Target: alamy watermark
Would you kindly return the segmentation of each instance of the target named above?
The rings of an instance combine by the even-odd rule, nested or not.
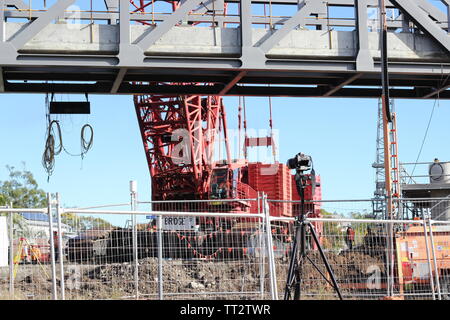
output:
[[[259,162],[267,165],[261,169],[260,175],[274,175],[278,172],[279,166],[279,130],[255,129],[248,129],[246,134],[238,129],[228,129],[226,136],[218,134],[217,130],[213,129],[207,130],[196,130],[192,133],[186,129],[182,128],[174,131],[171,135],[170,140],[175,143],[170,156],[174,164],[183,165],[191,165],[197,161],[201,161],[208,165],[212,165],[217,162],[225,160],[229,160],[232,163],[236,163],[240,160],[246,158],[253,162]],[[201,126],[196,127],[201,129]],[[232,158],[228,159],[229,155]]]

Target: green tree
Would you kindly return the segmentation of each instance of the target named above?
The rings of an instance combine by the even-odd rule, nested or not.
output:
[[[38,184],[31,172],[24,169],[23,171],[17,170],[12,166],[6,166],[9,172],[9,179],[5,181],[0,181],[0,206],[6,206],[12,204],[14,208],[47,208],[47,201],[46,192],[39,188]],[[76,230],[101,229],[107,229],[113,227],[109,222],[101,218],[89,216],[81,216],[71,213],[63,213],[61,221],[70,226]],[[18,231],[21,236],[29,237],[30,231],[24,218],[19,214],[14,214],[13,219]]]
[[[27,208],[46,207],[47,205],[46,192],[39,188],[38,185],[32,173],[24,169],[23,171],[16,170],[14,166],[5,166],[9,172],[9,179],[5,181],[0,181],[0,206],[9,206],[11,203],[14,208]],[[13,213],[13,220],[16,236],[24,237],[28,238],[36,236],[36,235],[29,227],[25,219],[19,213]]]
[[[112,224],[102,218],[89,216],[80,216],[76,214],[72,213],[65,213],[61,215],[61,221],[66,224],[70,226],[75,230],[82,231],[92,229],[103,229],[101,230],[112,228]]]
[[[369,223],[359,222],[357,223],[353,223],[352,226],[355,232],[355,243],[356,245],[360,245],[364,243],[364,237],[366,236],[368,227],[372,224]],[[363,210],[363,213],[359,212],[352,212],[351,214],[351,218],[354,219],[373,219],[373,217],[365,210]]]
[[[324,248],[329,249],[340,249],[343,245],[343,241],[342,241],[344,234],[341,229],[340,223],[335,222],[323,222],[323,244]],[[329,212],[324,209],[321,209],[321,214],[323,218],[331,218],[338,215],[336,212],[332,213]]]
[[[47,207],[47,202],[45,190],[40,189],[36,180],[31,172],[24,169],[23,171],[17,170],[12,166],[5,166],[9,172],[9,179],[5,181],[0,181],[0,206],[5,206],[11,204],[16,208],[26,208]]]

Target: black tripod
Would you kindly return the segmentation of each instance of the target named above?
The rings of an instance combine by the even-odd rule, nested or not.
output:
[[[284,300],[291,300],[292,290],[294,288],[294,300],[299,300],[301,295],[301,288],[303,265],[307,259],[319,273],[334,289],[342,301],[343,299],[341,293],[330,265],[324,253],[313,226],[310,222],[306,220],[307,214],[305,211],[305,196],[304,194],[305,188],[309,179],[300,168],[295,170],[297,170],[295,178],[296,182],[297,190],[301,200],[300,207],[300,213],[297,217],[295,223],[295,236],[292,250],[286,284]],[[317,248],[324,263],[331,282],[313,261],[308,257],[306,245],[307,243],[307,231],[308,229]],[[297,249],[300,242],[300,250]],[[314,187],[314,181],[312,185]]]

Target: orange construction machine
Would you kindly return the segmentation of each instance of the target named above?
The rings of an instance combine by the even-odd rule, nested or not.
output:
[[[437,286],[436,276],[439,276],[439,284],[443,298],[450,299],[450,225],[436,225],[432,226],[432,238],[430,234],[430,228],[428,227],[425,235],[424,225],[413,225],[405,231],[398,232],[396,236],[396,255],[398,267],[399,291],[402,293],[409,288],[413,286],[429,286],[433,283]]]

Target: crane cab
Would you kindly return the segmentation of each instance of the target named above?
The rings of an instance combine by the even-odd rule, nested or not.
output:
[[[226,199],[230,197],[230,192],[231,190],[230,185],[230,180],[232,180],[232,172],[227,168],[222,168],[213,170],[210,185],[210,190],[209,199]]]
[[[241,161],[239,162],[234,162],[230,165],[224,162],[216,165],[216,169],[213,169],[210,181],[209,194],[209,199],[233,199],[237,198],[237,191],[238,185],[242,178],[242,176],[245,170],[246,163]]]

